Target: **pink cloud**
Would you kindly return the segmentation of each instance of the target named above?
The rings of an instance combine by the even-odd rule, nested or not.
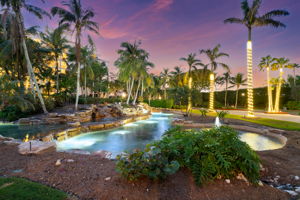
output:
[[[170,7],[172,5],[174,1],[172,0],[156,0],[152,6],[154,9],[159,10],[165,9]]]

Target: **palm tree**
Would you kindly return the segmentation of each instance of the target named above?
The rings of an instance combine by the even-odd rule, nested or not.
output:
[[[84,9],[81,4],[81,0],[69,0],[68,2],[64,1],[61,3],[68,9],[58,7],[54,7],[50,10],[53,16],[58,15],[60,19],[59,24],[59,25],[69,27],[74,26],[73,28],[73,32],[76,32],[75,35],[76,61],[77,71],[77,86],[76,95],[75,110],[78,110],[78,104],[80,89],[80,71],[81,65],[80,67],[81,49],[81,41],[82,31],[86,29],[95,33],[98,34],[98,32],[99,28],[97,23],[91,20],[94,16],[94,12],[90,9]]]
[[[174,69],[175,70],[169,73],[173,76],[172,82],[173,82],[175,87],[178,87],[183,85],[182,78],[182,76],[183,72],[179,66],[175,66]]]
[[[273,10],[264,14],[260,16],[258,12],[261,6],[262,0],[254,0],[251,6],[249,6],[248,0],[243,0],[241,3],[241,8],[243,12],[243,18],[229,18],[223,21],[226,23],[234,23],[241,24],[245,25],[248,31],[247,54],[247,83],[248,87],[247,91],[248,95],[248,116],[253,116],[253,80],[252,57],[252,39],[251,35],[252,33],[252,29],[255,27],[269,26],[276,27],[285,27],[285,25],[281,22],[273,19],[273,17],[290,15],[288,11],[282,10]]]
[[[147,70],[149,66],[153,68],[153,64],[148,61],[149,53],[139,47],[141,44],[141,42],[135,42],[132,44],[128,42],[125,42],[121,43],[121,49],[118,50],[119,57],[116,61],[115,64],[119,69],[119,79],[125,82],[126,82],[126,89],[128,94],[126,103],[129,104],[129,102],[133,92],[134,84],[137,80],[138,85],[134,98],[133,96],[133,105],[136,102],[139,89],[143,79],[147,76]]]
[[[245,86],[246,84],[244,83],[248,80],[246,79],[244,79],[244,74],[240,73],[237,73],[236,76],[232,77],[232,80],[231,78],[230,83],[233,85],[228,88],[236,87],[236,97],[235,108],[237,108],[238,101],[239,91],[240,86]]]
[[[267,56],[262,58],[259,65],[260,70],[262,70],[266,69],[267,71],[267,82],[268,98],[268,112],[273,112],[273,100],[272,89],[270,81],[270,70],[271,66],[274,61],[274,57],[273,59],[270,55]]]
[[[292,64],[289,64],[289,59],[283,58],[274,58],[274,61],[272,65],[271,64],[272,70],[279,70],[279,76],[278,83],[276,89],[275,103],[274,110],[275,112],[279,112],[280,111],[279,109],[280,99],[282,83],[284,82],[283,77],[283,69],[286,68],[290,68]]]
[[[167,68],[165,68],[160,74],[161,77],[163,82],[164,96],[165,101],[167,98],[167,93],[166,91],[169,84],[170,74],[169,69]]]
[[[188,81],[188,86],[189,90],[188,97],[188,104],[186,112],[188,116],[192,106],[191,94],[192,84],[192,77],[191,73],[192,69],[196,69],[197,66],[200,65],[204,66],[203,65],[200,60],[196,59],[196,54],[194,53],[192,53],[187,56],[189,57],[184,58],[184,57],[179,59],[186,62],[187,62],[189,68],[188,71],[187,75]]]
[[[26,65],[27,69],[30,79],[34,84],[33,88],[34,88],[37,93],[44,113],[48,113],[38,84],[35,76],[31,61],[28,52],[26,41],[25,29],[24,24],[23,16],[21,10],[23,8],[32,13],[40,19],[45,15],[49,16],[47,12],[46,12],[42,9],[32,5],[28,4],[26,0],[0,0],[1,6],[5,6],[9,9],[10,7],[14,11],[16,19],[20,37],[21,43],[26,61]]]
[[[220,52],[220,49],[221,45],[219,44],[212,49],[204,49],[200,50],[200,54],[205,54],[209,60],[209,62],[206,66],[210,66],[210,92],[209,109],[211,112],[214,111],[214,96],[215,84],[214,86],[215,78],[214,73],[218,67],[219,66],[223,67],[225,70],[229,72],[230,71],[228,65],[225,64],[220,62],[217,62],[217,58],[218,59],[222,57],[228,57],[230,56],[226,53]]]
[[[224,106],[227,107],[227,101],[228,91],[228,87],[229,83],[232,78],[230,74],[230,72],[225,72],[224,74],[223,72],[223,77],[222,77],[225,83],[225,97],[224,102],[225,100]]]
[[[47,28],[46,32],[40,34],[42,41],[42,42],[47,48],[50,52],[54,54],[55,63],[56,63],[55,69],[56,79],[56,91],[58,94],[59,90],[59,79],[60,65],[62,58],[64,52],[69,48],[68,41],[64,35],[65,27],[59,26],[61,27],[58,27],[52,31],[51,31]]]

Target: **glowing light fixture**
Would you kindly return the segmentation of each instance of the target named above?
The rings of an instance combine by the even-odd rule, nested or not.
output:
[[[209,110],[210,112],[214,112],[214,88],[215,90],[214,85],[214,75],[212,72],[210,75],[210,87],[209,102]]]
[[[249,41],[247,43],[247,86],[248,84],[247,91],[248,97],[247,102],[248,100],[248,112],[247,116],[250,117],[254,117],[253,109],[254,111],[253,104],[253,77],[252,60],[252,43],[253,42]]]

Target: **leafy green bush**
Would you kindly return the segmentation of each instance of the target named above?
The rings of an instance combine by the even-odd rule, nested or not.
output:
[[[11,105],[6,107],[0,111],[0,119],[4,121],[14,121],[19,119],[20,118],[25,117],[29,114],[22,112],[20,108],[14,105]]]
[[[116,170],[129,180],[135,180],[142,177],[148,177],[152,179],[159,179],[164,178],[168,175],[176,172],[181,167],[185,167],[191,170],[197,184],[200,185],[218,178],[231,178],[242,172],[247,177],[250,182],[257,183],[259,176],[259,165],[260,161],[257,155],[246,143],[239,140],[238,136],[238,132],[228,127],[222,126],[223,127],[206,130],[182,130],[178,127],[170,130],[166,132],[162,140],[148,144],[144,151],[136,151],[130,154],[117,155],[117,163]]]
[[[287,109],[290,110],[300,110],[300,101],[288,101],[286,105]]]
[[[217,117],[219,117],[219,119],[223,120],[226,116],[227,114],[228,116],[228,112],[226,111],[218,111],[220,112],[216,111]]]
[[[174,103],[174,100],[172,99],[169,99],[165,100],[153,100],[150,102],[150,106],[154,107],[163,108],[172,108]]]
[[[206,109],[201,109],[199,110],[202,117],[206,117],[208,112]]]

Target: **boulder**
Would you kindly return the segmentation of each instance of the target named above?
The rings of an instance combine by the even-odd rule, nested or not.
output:
[[[25,142],[21,143],[18,147],[18,149],[19,153],[23,155],[32,154],[38,154],[43,153],[47,151],[55,150],[56,148],[56,143],[54,142],[45,142],[34,140],[33,141]]]
[[[18,121],[19,124],[30,124],[30,119],[28,118],[20,118]]]
[[[98,151],[95,152],[91,154],[93,155],[96,155],[102,158],[110,159],[112,155],[112,153],[108,151],[102,150]]]
[[[81,123],[79,122],[69,122],[68,125],[72,127],[80,127]]]

